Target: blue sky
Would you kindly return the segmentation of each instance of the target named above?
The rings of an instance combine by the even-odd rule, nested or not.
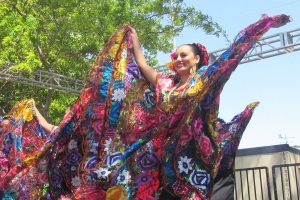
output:
[[[265,146],[285,143],[286,139],[280,139],[279,134],[287,137],[287,142],[291,145],[300,145],[300,61],[300,51],[290,53],[262,60],[240,65],[225,86],[221,97],[220,114],[219,116],[228,121],[236,114],[243,110],[248,103],[255,101],[261,101],[260,105],[256,110],[245,132],[239,148]],[[239,31],[259,19],[262,14],[274,15],[282,13],[290,15],[294,21],[283,27],[270,30],[265,36],[300,28],[300,0],[270,0],[266,1],[256,0],[247,1],[241,0],[229,0],[225,1],[209,0],[186,0],[186,4],[195,6],[196,8],[209,15],[225,29],[231,41]],[[190,28],[186,28],[176,39],[176,44],[199,42],[205,45],[209,51],[217,50],[229,46],[224,38],[218,38],[206,35],[201,30],[197,30]],[[163,54],[159,56],[159,60],[162,64],[169,60],[169,55]]]

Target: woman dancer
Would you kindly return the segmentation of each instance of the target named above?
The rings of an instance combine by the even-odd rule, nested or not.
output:
[[[91,199],[99,197],[109,199],[113,198],[148,199],[159,198],[161,193],[165,193],[176,198],[189,199],[210,199],[214,179],[217,173],[224,148],[230,139],[232,134],[244,129],[251,116],[253,109],[246,111],[221,134],[211,126],[218,116],[219,97],[224,85],[242,58],[252,46],[269,28],[282,26],[289,21],[289,17],[282,15],[272,17],[265,16],[260,20],[242,31],[228,50],[215,62],[207,67],[207,54],[204,47],[198,44],[184,45],[177,49],[170,67],[178,73],[174,76],[165,76],[158,74],[148,66],[141,50],[135,30],[127,26],[113,36],[95,62],[86,87],[72,107],[72,113],[67,113],[56,132],[49,136],[44,146],[40,148],[34,156],[28,156],[21,167],[23,171],[28,168],[36,167],[41,161],[48,160],[48,180],[37,195],[55,199],[63,198]],[[26,190],[20,190],[24,196],[36,189],[28,184]],[[156,87],[154,92],[148,82]],[[21,176],[16,176],[14,180],[19,180]]]
[[[227,51],[222,54],[218,60],[208,67],[208,57],[204,46],[200,44],[189,44],[180,46],[172,56],[173,62],[170,66],[176,72],[176,76],[163,76],[159,74],[152,68],[148,66],[141,50],[136,32],[133,28],[128,27],[132,34],[134,52],[137,64],[145,77],[151,84],[156,86],[157,102],[156,100],[155,115],[162,120],[151,127],[160,127],[154,131],[159,133],[161,141],[152,140],[152,149],[155,149],[152,156],[156,155],[161,161],[160,174],[158,180],[162,181],[163,188],[171,195],[187,199],[191,198],[196,199],[206,199],[210,197],[214,178],[216,176],[223,153],[223,149],[233,136],[243,131],[251,116],[254,106],[249,106],[248,111],[246,110],[235,123],[231,123],[226,129],[222,130],[222,134],[212,128],[212,124],[217,118],[217,113],[219,102],[219,96],[224,85],[240,61],[252,46],[269,28],[281,26],[290,20],[287,16],[281,15],[280,16],[270,17],[265,16],[260,20],[239,33],[234,42]],[[137,174],[132,173],[137,177],[148,172],[147,170],[136,170]],[[146,127],[152,121],[146,115],[144,123]],[[139,161],[139,155],[136,155],[135,163]],[[141,119],[135,119],[142,124]],[[167,120],[168,124],[164,124]],[[148,152],[144,148],[143,151]]]

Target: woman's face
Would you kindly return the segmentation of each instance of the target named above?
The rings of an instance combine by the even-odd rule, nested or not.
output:
[[[191,47],[188,45],[183,45],[176,49],[174,57],[174,66],[177,73],[182,76],[183,75],[189,75],[190,73],[190,69],[194,66],[198,64],[200,60],[200,56],[195,54],[193,51],[192,47]]]

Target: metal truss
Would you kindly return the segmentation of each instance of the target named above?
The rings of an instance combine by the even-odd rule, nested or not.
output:
[[[82,89],[83,89],[84,85],[84,81],[64,76],[56,73],[39,70],[32,72],[16,70],[14,70],[9,67],[5,67],[1,69],[0,70],[0,79],[21,83],[26,85],[30,85],[35,86],[40,88],[51,89],[58,91],[75,94],[79,94]]]
[[[161,65],[156,67],[155,66],[155,70],[160,73],[162,74],[166,74],[173,73],[173,72],[169,70],[169,68],[165,65]]]
[[[256,43],[253,48],[249,51],[241,61],[241,64],[255,61],[260,60],[271,57],[276,56],[283,54],[289,53],[300,50],[300,28],[291,31],[280,33],[265,37],[256,42]],[[215,51],[209,53],[210,63],[214,62],[227,48],[225,48]],[[163,65],[158,67],[155,69],[161,73],[170,73],[170,72],[166,66]]]
[[[32,85],[41,88],[51,89],[59,91],[68,93],[79,94],[85,84],[85,81],[72,78],[62,75],[51,72],[44,71],[40,70],[30,73],[26,71],[18,71],[12,70],[8,67],[4,67],[3,69],[0,69],[0,79],[17,82],[28,85]],[[245,56],[242,60],[241,64],[255,61],[260,60],[271,57],[293,52],[300,50],[300,28],[291,31],[280,33],[273,35],[265,37],[259,40],[254,46]],[[211,52],[210,54],[210,63],[216,60],[227,48],[224,48],[219,50]],[[169,69],[164,65],[155,67],[157,71],[164,74],[166,73],[170,73]]]
[[[256,43],[253,48],[249,51],[241,61],[241,64],[249,62],[260,60],[271,57],[277,56],[282,54],[291,53],[291,52],[300,50],[300,28],[291,31],[280,33],[265,37],[256,42]],[[227,48],[225,48],[210,53],[210,62],[212,62],[216,60],[226,49]]]

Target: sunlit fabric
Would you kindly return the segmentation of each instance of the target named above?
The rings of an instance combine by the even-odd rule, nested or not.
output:
[[[49,199],[86,199],[158,199],[162,188],[175,196],[185,199],[208,199],[211,195],[214,180],[219,170],[224,151],[229,143],[234,139],[235,135],[243,132],[251,117],[256,103],[251,104],[239,115],[220,130],[215,129],[214,124],[218,117],[218,111],[220,94],[224,85],[243,57],[263,34],[271,27],[278,27],[287,23],[290,19],[284,15],[272,17],[265,16],[257,22],[240,32],[229,49],[222,54],[218,60],[209,66],[203,66],[190,78],[188,87],[180,91],[172,90],[175,86],[174,77],[167,75],[158,75],[156,87],[152,88],[144,78],[135,62],[130,35],[123,28],[112,36],[96,60],[91,70],[89,80],[81,94],[71,107],[71,112],[67,114],[54,132],[50,134],[34,155],[30,154],[21,159],[22,163],[14,177],[11,177],[7,184],[1,185],[1,189],[8,193],[13,190],[16,199],[33,193],[39,197]],[[33,174],[29,171],[33,169],[38,170],[41,162],[46,164],[46,173],[43,190],[34,193],[36,188],[14,187],[14,181],[27,181]]]

